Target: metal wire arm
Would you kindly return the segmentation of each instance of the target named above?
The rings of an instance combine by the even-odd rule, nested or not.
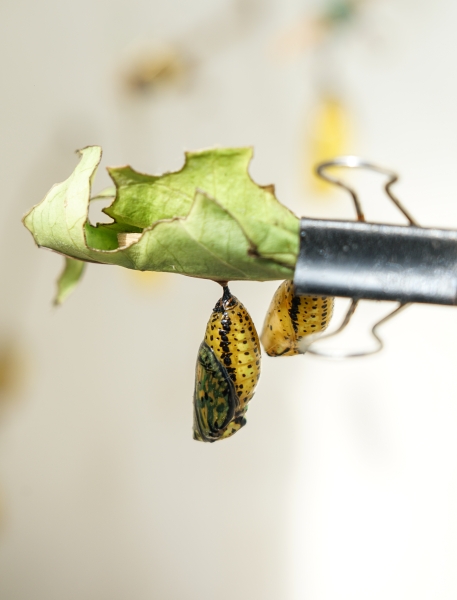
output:
[[[391,186],[399,179],[396,173],[353,156],[343,156],[316,166],[316,173],[325,180],[347,191],[351,197],[357,214],[357,221],[343,221],[302,218],[300,230],[300,251],[294,278],[295,292],[299,295],[314,295],[350,297],[353,301],[340,327],[334,332],[320,336],[319,341],[340,333],[350,321],[360,299],[398,301],[398,307],[372,327],[372,334],[378,342],[374,351],[333,354],[321,352],[313,347],[317,340],[314,335],[303,342],[303,350],[321,356],[336,358],[363,356],[377,352],[382,348],[382,341],[377,332],[378,328],[410,303],[415,302],[450,305],[457,305],[457,231],[421,228],[391,191]],[[408,220],[408,226],[367,223],[357,193],[347,184],[327,172],[332,167],[363,168],[386,175],[388,179],[384,186],[387,196]]]

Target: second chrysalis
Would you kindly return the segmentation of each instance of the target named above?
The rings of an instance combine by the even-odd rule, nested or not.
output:
[[[259,340],[253,321],[244,306],[230,292],[229,288],[225,285],[223,296],[217,303],[207,325],[205,338],[200,347],[196,367],[196,378],[194,396],[194,439],[205,442],[212,442],[230,437],[246,424],[245,414],[260,376],[260,360],[261,356]]]
[[[288,356],[300,354],[300,342],[305,336],[322,332],[326,329],[333,313],[334,298],[328,297],[306,296],[295,296],[292,281],[286,280],[278,288],[273,298],[266,317],[261,336],[261,340],[266,353],[270,356]]]

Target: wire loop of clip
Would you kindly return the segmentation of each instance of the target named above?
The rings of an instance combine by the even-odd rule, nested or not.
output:
[[[301,350],[322,357],[341,359],[365,356],[379,352],[383,347],[383,342],[378,332],[379,328],[413,302],[419,302],[448,305],[457,305],[457,231],[422,228],[391,191],[391,187],[399,179],[396,173],[355,156],[343,156],[319,164],[316,168],[316,174],[324,180],[345,190],[351,196],[357,216],[357,221],[338,221],[302,218],[300,230],[300,252],[295,271],[294,282],[295,294],[346,297],[353,299],[340,326],[333,332],[308,336],[301,343]],[[407,226],[370,223],[366,222],[363,209],[356,191],[340,179],[329,174],[329,169],[336,167],[365,169],[379,173],[388,177],[384,187],[387,196],[408,221]],[[361,299],[396,301],[397,307],[373,326],[371,332],[377,343],[373,350],[332,353],[317,349],[315,345],[340,333],[348,326]]]
[[[391,186],[398,181],[399,177],[397,173],[364,160],[360,157],[348,155],[335,158],[329,161],[323,162],[317,165],[315,171],[320,178],[347,191],[350,195],[353,201],[357,215],[357,220],[365,223],[365,218],[364,213],[356,192],[352,188],[342,181],[328,174],[327,169],[334,167],[340,167],[362,169],[370,170],[387,176],[388,180],[384,187],[387,195],[393,203],[406,218],[410,225],[419,226],[415,220],[391,191]]]
[[[334,331],[327,334],[312,334],[304,338],[299,345],[301,353],[308,353],[323,358],[338,360],[363,357],[379,353],[384,348],[384,343],[377,330],[401,311],[410,306],[410,304],[399,303],[396,308],[374,324],[371,330],[372,337],[376,340],[376,344],[374,348],[370,350],[366,350],[339,352],[326,352],[315,347],[317,343],[336,336],[343,332],[349,323],[358,306],[359,300],[353,299],[340,326]]]

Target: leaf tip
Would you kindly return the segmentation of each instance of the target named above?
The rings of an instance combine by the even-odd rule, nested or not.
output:
[[[62,305],[65,300],[69,297],[76,287],[82,276],[85,268],[86,263],[82,261],[68,257],[65,257],[65,262],[64,267],[57,281],[57,289],[53,304],[55,307]]]

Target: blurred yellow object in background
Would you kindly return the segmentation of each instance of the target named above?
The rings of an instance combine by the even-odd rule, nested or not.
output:
[[[169,273],[149,271],[144,271],[128,270],[123,269],[123,272],[127,273],[128,281],[139,293],[147,293],[154,291],[168,289],[172,284],[172,280],[176,275]]]
[[[24,386],[27,373],[25,356],[20,345],[14,336],[11,335],[0,341],[0,416],[2,416],[6,408],[17,399]],[[3,490],[0,489],[0,526],[3,525],[5,513],[5,503],[3,497]]]
[[[135,92],[147,92],[159,87],[166,87],[176,83],[183,79],[187,72],[189,67],[188,62],[181,51],[177,47],[171,46],[156,47],[149,44],[144,43],[136,45],[132,48],[124,70],[123,77],[125,84],[130,91]]]
[[[23,385],[25,377],[25,360],[18,343],[11,337],[3,339],[0,343],[0,409],[14,397],[19,393]]]
[[[320,162],[331,159],[337,156],[347,154],[351,143],[351,118],[347,107],[337,96],[321,96],[312,118],[312,122],[305,140],[308,145],[307,174],[311,165],[312,173],[311,184],[314,192],[327,193],[332,190],[330,184],[319,178],[314,172],[314,167]]]

